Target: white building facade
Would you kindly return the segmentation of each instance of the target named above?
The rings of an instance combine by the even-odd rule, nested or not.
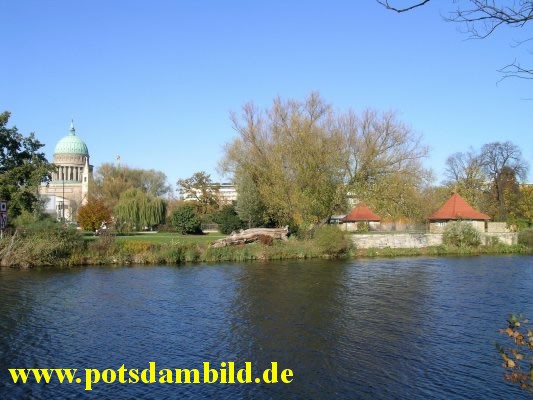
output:
[[[40,195],[44,202],[45,212],[56,216],[61,220],[71,222],[75,220],[79,207],[87,203],[89,192],[89,182],[92,176],[92,167],[89,162],[89,153],[88,148],[84,141],[76,135],[73,122],[71,124],[70,133],[59,141],[54,148],[53,162],[58,169],[53,173],[51,182],[41,186],[39,191]]]

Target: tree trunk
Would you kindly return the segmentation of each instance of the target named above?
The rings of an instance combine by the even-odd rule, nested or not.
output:
[[[251,243],[258,241],[265,237],[269,237],[273,239],[282,240],[288,240],[288,226],[281,228],[256,228],[244,230],[240,230],[239,232],[232,232],[232,234],[226,237],[213,242],[209,247],[215,248]]]

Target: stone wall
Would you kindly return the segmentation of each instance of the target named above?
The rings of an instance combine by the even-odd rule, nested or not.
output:
[[[373,248],[420,248],[424,247],[437,246],[442,244],[442,234],[420,233],[395,233],[393,234],[355,234],[351,235],[351,238],[356,247],[360,249]]]
[[[507,227],[507,223],[505,222],[488,222],[487,227],[487,232],[489,233],[493,233],[497,232],[498,233],[509,232],[509,230]]]
[[[481,235],[483,244],[490,244],[492,238],[494,238],[501,243],[508,245],[514,245],[518,243],[518,233],[510,232],[498,232],[496,233],[486,233]]]
[[[393,234],[356,234],[350,235],[351,239],[357,248],[361,249],[374,248],[419,248],[442,245],[444,235],[432,233],[395,233]],[[490,238],[496,238],[501,243],[509,245],[517,244],[518,233],[485,233],[481,235],[483,245],[492,243]]]

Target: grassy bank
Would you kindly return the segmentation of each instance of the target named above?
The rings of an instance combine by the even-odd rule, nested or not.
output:
[[[423,256],[469,256],[492,255],[503,255],[507,254],[524,255],[529,255],[533,254],[533,249],[522,245],[508,245],[501,244],[492,246],[466,247],[445,246],[445,245],[420,248],[386,248],[380,249],[376,248],[362,249],[352,249],[351,256],[355,258],[390,257]]]
[[[88,241],[85,251],[73,255],[70,264],[177,264],[201,262],[217,262],[292,259],[300,259],[338,256],[341,254],[327,254],[333,252],[321,251],[313,241],[292,239],[285,242],[276,242],[269,246],[256,243],[244,245],[219,248],[212,248],[208,245],[222,235],[184,236],[175,235],[164,240],[154,235],[152,239],[145,237],[140,238],[136,236],[111,238],[100,238]]]
[[[337,234],[338,230],[315,235],[313,239],[300,240],[292,237],[287,241],[280,241],[267,245],[257,243],[245,245],[220,248],[211,248],[208,244],[224,236],[219,234],[195,235],[184,236],[173,233],[143,233],[120,236],[106,235],[97,237],[90,235],[81,236],[75,231],[38,229],[33,231],[20,231],[15,235],[5,237],[0,242],[0,257],[2,266],[11,267],[94,265],[163,264],[169,265],[204,262],[237,262],[259,260],[306,259],[319,258],[345,258],[425,256],[465,256],[511,254],[533,254],[533,248],[525,245],[508,246],[501,244],[473,247],[438,246],[434,247],[406,249],[384,248],[356,249],[345,236]]]

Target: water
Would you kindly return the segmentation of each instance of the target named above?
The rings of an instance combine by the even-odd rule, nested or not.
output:
[[[531,397],[502,379],[501,359],[495,349],[494,341],[506,342],[497,330],[505,325],[505,318],[509,312],[521,311],[533,318],[533,257],[416,258],[338,262],[315,261],[168,267],[100,267],[63,270],[0,271],[0,399],[32,398],[167,399],[217,398],[232,399],[516,399]],[[123,364],[128,368],[147,368],[150,361],[155,361],[158,368],[200,368],[205,360],[217,366],[224,361],[235,361],[240,369],[247,360],[253,363],[254,371],[269,367],[271,361],[294,371],[294,381],[289,384],[182,385],[170,384],[95,384],[92,392],[84,391],[84,384],[14,384],[9,382],[8,368],[118,368]]]

